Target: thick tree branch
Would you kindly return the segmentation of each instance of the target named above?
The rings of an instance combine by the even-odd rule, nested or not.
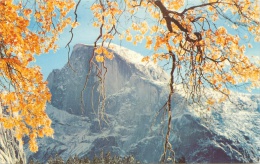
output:
[[[162,2],[158,0],[154,2],[157,7],[159,7],[160,10],[163,16],[163,17],[166,21],[168,30],[171,32],[173,32],[172,25],[171,27],[171,22],[172,22],[182,31],[186,33],[189,31],[183,27],[178,21],[169,15],[170,13],[174,13],[170,11],[166,9],[166,8],[162,3]]]

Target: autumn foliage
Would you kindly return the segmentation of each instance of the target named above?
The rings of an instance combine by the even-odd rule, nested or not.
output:
[[[254,88],[259,86],[259,77],[260,73],[258,60],[248,58],[251,56],[245,55],[246,47],[252,48],[251,41],[260,41],[260,16],[259,1],[241,0],[212,0],[200,2],[201,1],[194,2],[194,5],[189,5],[187,0],[154,0],[150,1],[146,0],[132,1],[124,1],[126,2],[106,1],[96,1],[91,8],[96,21],[92,25],[102,30],[102,35],[98,39],[101,41],[109,41],[117,36],[120,39],[124,39],[134,44],[146,42],[146,48],[154,50],[154,55],[143,58],[143,62],[151,60],[154,62],[161,60],[170,60],[174,54],[176,71],[180,77],[177,82],[188,85],[187,92],[198,92],[199,86],[210,86],[214,89],[226,95],[230,94],[227,85],[236,85],[242,83],[250,82],[248,89]],[[103,57],[111,60],[111,54],[105,53],[100,57],[101,51],[106,52],[104,47],[97,47],[97,51],[96,60],[103,63]],[[119,27],[126,17],[130,22],[129,27],[125,29]],[[240,32],[244,32],[242,37]],[[247,39],[250,35],[251,40]]]
[[[46,102],[50,101],[51,95],[47,86],[47,82],[43,80],[40,68],[31,64],[35,60],[34,55],[38,55],[57,49],[56,41],[60,32],[69,24],[73,24],[72,20],[66,17],[68,13],[74,6],[74,2],[70,0],[64,1],[65,0],[42,1],[37,0],[33,1],[20,2],[8,0],[0,0],[0,106],[2,110],[0,114],[0,122],[6,129],[14,129],[17,139],[21,140],[23,136],[27,135],[30,138],[29,143],[30,150],[34,152],[38,150],[36,139],[37,137],[52,136],[54,131],[51,127],[51,121],[45,111]]]
[[[168,129],[166,133],[164,152],[161,159],[165,161],[167,151],[174,156],[169,139],[171,128],[171,98],[174,91],[174,84],[181,84],[187,96],[196,104],[209,110],[204,104],[211,106],[215,103],[220,103],[229,98],[231,86],[238,86],[243,83],[249,90],[260,86],[260,63],[254,54],[246,54],[246,48],[252,48],[251,42],[260,42],[260,0],[207,0],[203,1],[173,0],[126,0],[124,1],[97,1],[91,6],[95,20],[92,25],[100,29],[100,35],[96,40],[102,42],[101,47],[96,46],[96,53],[94,54],[97,62],[105,62],[106,59],[111,59],[111,55],[107,53],[100,53],[101,49],[105,52],[104,42],[109,42],[116,38],[125,40],[131,42],[135,45],[143,41],[146,43],[145,47],[152,50],[155,54],[143,58],[143,62],[147,62],[151,61],[156,62],[163,60],[170,65],[171,69],[170,73],[171,77],[169,84],[170,93],[167,101],[163,108],[168,111]],[[217,98],[207,94],[205,88],[210,88],[223,95]],[[127,24],[125,27],[122,22]]]

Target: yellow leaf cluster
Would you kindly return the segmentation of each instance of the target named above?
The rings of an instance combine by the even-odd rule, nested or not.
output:
[[[259,19],[260,17],[259,2],[247,0],[223,0],[219,1],[215,0],[201,1],[202,6],[198,5],[188,9],[185,5],[186,1],[182,0],[160,0],[160,3],[169,11],[162,13],[161,8],[157,6],[158,1],[152,0],[135,1],[129,0],[125,0],[123,4],[113,0],[113,6],[109,4],[111,1],[103,1],[96,2],[92,7],[93,14],[95,18],[94,26],[101,28],[102,32],[102,41],[115,39],[106,34],[110,32],[118,36],[121,40],[123,39],[134,44],[140,43],[144,40],[146,48],[154,51],[152,57],[145,57],[141,60],[147,63],[150,59],[154,62],[161,60],[169,60],[169,54],[176,57],[176,65],[181,75],[187,78],[182,78],[182,83],[196,89],[190,91],[192,95],[202,87],[209,86],[225,95],[229,95],[228,85],[236,85],[240,83],[250,82],[252,88],[259,86],[260,68],[260,63],[254,62],[247,58],[245,52],[247,47],[253,47],[250,43],[242,45],[240,37],[239,29],[248,29],[248,35],[254,37],[254,41],[260,41],[260,27]],[[231,28],[219,26],[220,22],[219,18],[230,20],[227,22],[232,22],[231,27],[238,30],[229,31]],[[117,25],[123,18],[127,20],[126,24],[131,27],[125,29],[120,29]],[[99,55],[97,61],[103,61],[107,55],[101,49],[96,51]],[[138,11],[147,13],[143,18],[139,18]],[[213,105],[213,101],[209,99],[208,104]],[[168,16],[172,18],[167,20]]]
[[[102,3],[100,3],[98,2],[93,4],[91,7],[95,20],[93,24],[94,27],[100,27],[100,26],[105,30],[104,33],[106,36],[102,36],[103,40],[104,41],[113,39],[113,37],[109,36],[108,38],[107,36],[110,35],[111,31],[115,26],[117,24],[118,18],[117,18],[122,12],[122,11],[119,7],[118,3],[115,1],[106,1]]]
[[[143,57],[141,61],[144,62],[149,62],[150,57],[148,56],[144,57]]]
[[[95,50],[96,55],[97,53],[96,57],[96,61],[99,62],[104,62],[104,57],[106,57],[108,59],[112,60],[114,56],[113,57],[113,52],[111,52],[106,48],[102,46],[97,47]]]
[[[148,49],[150,49],[152,44],[152,37],[150,36],[146,36],[146,46],[144,46]]]
[[[99,62],[104,62],[104,57],[100,55],[97,55],[96,57],[96,61]]]
[[[215,104],[215,100],[213,98],[209,98],[208,100],[207,98],[207,104],[211,105]]]
[[[131,42],[132,40],[132,35],[130,34],[129,33],[126,37],[126,41]]]
[[[0,121],[6,129],[14,129],[17,139],[21,140],[22,137],[26,135],[30,138],[29,144],[30,150],[34,152],[38,150],[36,139],[37,137],[50,136],[54,133],[53,132],[49,118],[45,111],[46,106],[46,102],[51,100],[51,95],[47,86],[47,82],[43,81],[43,76],[39,67],[35,66],[31,66],[31,62],[35,60],[34,56],[35,54],[39,55],[42,53],[56,48],[58,46],[54,43],[58,38],[58,34],[68,25],[72,23],[71,19],[67,18],[67,14],[74,6],[73,0],[35,1],[33,6],[25,5],[23,1],[16,3],[15,2],[6,0],[7,1],[0,1],[0,34],[1,38],[0,45],[0,107],[5,110],[0,115]],[[33,24],[37,24],[38,29],[33,29],[30,25]],[[60,21],[52,21],[57,18]]]

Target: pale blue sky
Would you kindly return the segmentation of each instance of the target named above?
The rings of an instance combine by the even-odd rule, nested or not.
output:
[[[91,4],[90,0],[82,0],[80,7],[79,5],[78,14],[78,20],[81,24],[75,29],[74,30],[74,36],[73,40],[71,44],[71,52],[73,47],[73,46],[78,43],[89,44],[93,44],[95,40],[99,33],[99,29],[92,27],[92,19],[93,19],[91,11],[89,9]],[[59,47],[60,47],[56,53],[52,52],[45,54],[36,57],[36,64],[40,66],[45,79],[47,78],[50,72],[54,69],[59,69],[63,67],[67,62],[68,61],[68,57],[67,52],[69,51],[65,47],[70,38],[70,34],[68,33],[68,29],[61,34],[59,39],[58,42]],[[121,45],[142,54],[143,56],[152,55],[152,50],[148,50],[144,48],[144,43],[135,46],[128,42],[122,40]],[[247,49],[246,52],[248,54],[252,54],[256,55],[260,57],[260,43],[251,42],[253,46],[253,48],[251,49]],[[260,95],[260,90],[256,90],[252,92],[255,93],[259,93]],[[118,40],[114,43],[119,44]],[[224,23],[223,26],[225,26]]]

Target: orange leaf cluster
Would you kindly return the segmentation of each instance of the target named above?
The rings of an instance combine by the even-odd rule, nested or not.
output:
[[[111,60],[112,58],[113,60],[113,52],[110,52],[108,49],[101,46],[97,47],[95,50],[96,55],[97,53],[96,57],[96,61],[99,62],[104,62],[104,57],[106,57],[106,58]]]
[[[259,1],[241,0],[223,0],[219,1],[215,0],[202,1],[192,7],[185,0],[146,0],[138,1],[126,0],[121,3],[116,1],[96,2],[91,8],[96,19],[93,25],[101,29],[102,32],[105,26],[105,32],[102,33],[103,41],[111,40],[115,37],[106,37],[107,33],[118,34],[120,40],[125,39],[135,45],[145,40],[145,48],[154,50],[153,56],[151,57],[154,62],[161,59],[169,60],[173,55],[176,59],[177,73],[181,80],[175,83],[181,83],[187,86],[189,93],[195,95],[199,95],[200,87],[210,87],[226,96],[230,95],[228,85],[236,85],[240,83],[246,83],[251,84],[249,88],[260,87],[260,62],[252,61],[245,52],[246,48],[238,35],[234,34],[235,30],[231,31],[225,27],[219,27],[220,21],[226,20],[233,29],[247,29],[247,35],[253,36],[255,41],[260,41],[260,16]],[[117,23],[125,20],[127,17],[127,23],[129,28],[121,28]],[[150,57],[144,57],[141,61],[148,62]],[[163,5],[165,9],[158,7],[159,2]],[[213,105],[213,101],[208,100],[208,104]],[[157,52],[168,51],[161,55]],[[168,10],[163,13],[161,9]],[[140,15],[146,15],[143,19]],[[170,17],[171,23],[166,17]],[[170,52],[171,55],[164,55]],[[138,15],[139,10],[142,14]],[[250,48],[251,44],[246,45]]]
[[[29,146],[31,151],[36,152],[38,149],[36,141],[36,137],[53,136],[53,130],[51,127],[51,121],[45,111],[46,102],[51,100],[51,95],[47,86],[47,82],[43,81],[43,76],[40,71],[40,68],[36,66],[32,66],[31,62],[35,60],[34,56],[35,54],[39,55],[52,49],[56,49],[57,45],[55,43],[58,38],[58,34],[69,24],[75,25],[71,21],[67,16],[68,12],[75,6],[73,0],[35,1],[33,6],[29,6],[29,3],[17,3],[7,0],[1,0],[0,3],[0,83],[0,108],[2,109],[2,113],[0,113],[0,123],[2,123],[5,128],[14,129],[17,139],[21,140],[24,135],[26,135],[30,137]],[[55,19],[60,21],[54,21]]]

